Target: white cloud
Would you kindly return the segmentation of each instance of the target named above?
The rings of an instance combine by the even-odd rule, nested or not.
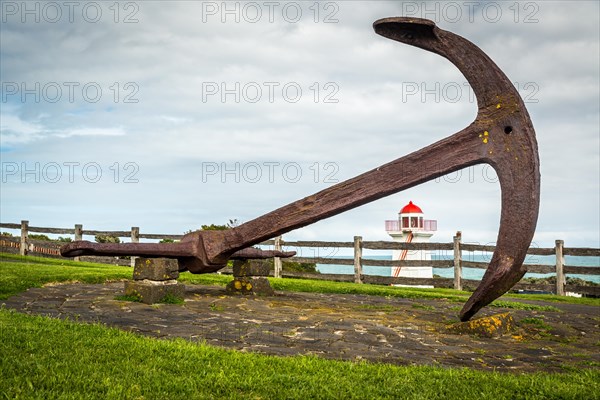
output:
[[[16,115],[2,112],[0,115],[0,139],[3,146],[9,146],[17,144],[24,144],[41,137],[43,133],[43,127],[37,123],[23,120]]]
[[[19,17],[0,25],[2,82],[25,83],[28,88],[55,81],[63,90],[61,100],[50,103],[42,92],[37,103],[32,95],[15,94],[2,101],[1,128],[2,162],[33,163],[38,161],[100,163],[107,178],[112,176],[111,165],[132,162],[139,166],[139,184],[129,185],[107,181],[92,185],[80,180],[66,186],[94,199],[75,208],[69,190],[56,190],[52,211],[36,212],[40,205],[9,184],[2,192],[2,221],[14,222],[24,217],[32,221],[46,219],[48,225],[62,225],[62,219],[73,208],[70,223],[94,221],[94,228],[119,229],[133,224],[154,231],[181,232],[205,223],[219,223],[231,218],[248,219],[331,185],[307,180],[316,162],[322,168],[329,161],[337,166],[336,178],[343,180],[414,151],[463,128],[475,117],[476,106],[458,69],[439,56],[380,37],[370,27],[376,18],[403,14],[408,3],[423,7],[425,2],[335,2],[337,23],[322,23],[332,9],[321,9],[315,24],[311,1],[304,4],[300,22],[288,23],[278,9],[271,24],[265,8],[260,23],[222,21],[220,15],[203,15],[207,2],[140,2],[135,24],[115,23],[107,4],[101,22],[22,23]],[[520,88],[522,94],[538,101],[527,103],[539,140],[542,175],[542,198],[538,237],[546,241],[563,230],[555,225],[571,224],[564,235],[580,232],[589,246],[600,246],[592,233],[598,231],[600,156],[598,152],[599,67],[598,3],[585,1],[537,3],[536,23],[523,24],[523,18],[535,9],[521,7],[517,22],[509,3],[502,3],[503,18],[495,24],[484,19],[478,6],[472,22],[464,15],[457,23],[439,17],[438,26],[464,36],[485,50]],[[349,240],[355,235],[386,237],[380,221],[391,218],[408,199],[423,204],[440,223],[440,240],[447,240],[456,229],[487,242],[495,239],[499,214],[499,187],[476,178],[471,183],[467,180],[456,184],[431,182],[297,231],[295,237]],[[228,174],[224,182],[202,182],[203,162],[229,165],[266,162],[299,163],[306,180],[292,185],[280,176],[271,183],[247,184],[233,182]],[[459,101],[451,102],[441,93],[426,93],[454,83],[463,88]],[[301,99],[293,103],[282,88],[288,83],[302,88]],[[575,203],[575,216],[556,218],[562,204]],[[87,83],[102,88],[97,99],[82,90]],[[26,182],[30,192],[47,192],[50,186]],[[263,91],[259,102],[250,101],[257,86]],[[416,84],[420,92],[407,96],[408,85]],[[143,206],[133,201],[105,202],[106,198],[139,200]],[[69,101],[68,82],[77,83]],[[447,3],[427,3],[428,10]],[[338,103],[325,103],[327,95]]]
[[[120,127],[115,128],[77,128],[58,133],[54,136],[61,138],[67,138],[75,136],[121,136],[125,135],[125,131]]]

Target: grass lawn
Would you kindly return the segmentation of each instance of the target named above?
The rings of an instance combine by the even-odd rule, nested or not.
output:
[[[280,357],[238,352],[180,340],[160,340],[143,337],[100,325],[92,325],[28,315],[0,309],[0,398],[14,399],[171,399],[244,398],[255,399],[304,398],[327,398],[472,399],[600,399],[600,370],[572,371],[563,373],[509,374],[461,369],[426,367],[404,367],[382,364],[343,362],[304,356]],[[73,281],[95,283],[131,277],[131,268],[39,258],[1,255],[0,270],[0,300],[31,287],[38,287],[48,282]],[[273,286],[278,290],[315,291],[423,298],[444,298],[463,302],[469,293],[443,289],[413,289],[304,280],[272,279]],[[188,283],[225,284],[231,277],[216,275],[192,275],[185,272],[180,279]],[[584,299],[591,304],[600,304],[596,299]]]
[[[100,283],[113,280],[131,279],[132,269],[128,267],[38,257],[22,256],[0,253],[0,301],[31,287],[40,287],[49,282],[67,282]],[[458,302],[465,302],[472,292],[439,288],[431,289],[398,287],[340,282],[283,278],[268,278],[275,290],[303,292],[335,293],[342,294],[357,294],[406,298],[433,299],[445,299]],[[600,299],[547,295],[527,295],[507,294],[497,301],[498,307],[521,308],[512,300],[538,300],[548,302],[595,305],[600,306]],[[180,275],[179,281],[186,283],[224,286],[232,279],[230,275],[208,274],[196,275],[186,272]]]
[[[278,357],[232,351],[202,344],[193,344],[183,340],[165,341],[143,337],[98,325],[90,325],[35,316],[30,316],[0,309],[0,396],[11,399],[202,399],[215,398],[238,399],[310,399],[314,398],[357,399],[388,398],[393,399],[598,399],[600,395],[600,371],[573,372],[557,374],[505,374],[475,371],[467,369],[447,369],[428,367],[403,367],[381,364],[342,362],[303,356]]]
[[[81,262],[75,262],[67,260],[37,257],[23,257],[10,254],[0,253],[0,297],[0,301],[32,287],[40,287],[47,283],[54,282],[68,282],[101,283],[111,280],[128,279],[132,278],[132,269],[127,267]]]

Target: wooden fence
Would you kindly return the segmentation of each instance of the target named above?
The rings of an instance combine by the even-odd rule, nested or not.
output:
[[[282,259],[274,258],[274,276],[354,282],[358,283],[379,284],[423,285],[473,290],[480,282],[476,280],[467,280],[462,278],[462,268],[487,269],[488,262],[467,261],[463,257],[463,252],[494,252],[495,246],[462,243],[460,231],[450,243],[406,243],[387,241],[365,241],[359,236],[355,236],[353,241],[345,242],[299,241],[285,241],[280,237],[260,244],[279,250],[307,248],[328,249],[353,249],[353,258],[318,257],[293,257],[285,260],[297,262],[336,265],[353,265],[355,274],[317,274],[287,271],[282,270]],[[600,249],[592,248],[565,248],[563,240],[556,240],[554,248],[541,248],[529,247],[527,255],[555,255],[555,265],[533,264],[526,264],[528,271],[534,273],[555,274],[556,285],[532,284],[520,281],[513,289],[518,290],[534,290],[552,292],[561,295],[571,292],[600,297],[600,286],[566,285],[567,274],[590,275],[600,275],[600,266],[577,266],[565,265],[564,255],[575,256],[600,257]],[[0,241],[0,248],[19,250],[20,255],[33,254],[60,256],[58,249],[62,243],[32,240],[28,238],[29,232],[73,235],[75,240],[81,240],[84,235],[104,235],[130,238],[132,242],[139,242],[139,239],[180,239],[184,235],[164,234],[141,234],[139,227],[133,227],[128,231],[110,231],[84,230],[82,224],[77,224],[72,228],[50,228],[29,226],[28,221],[21,221],[22,224],[0,223],[0,228],[21,230],[20,238],[2,237]],[[437,268],[453,268],[455,278],[413,278],[367,275],[363,273],[363,266],[386,267],[402,267],[429,266]],[[436,260],[378,260],[363,257],[363,249],[376,250],[445,251],[453,255],[452,259]]]

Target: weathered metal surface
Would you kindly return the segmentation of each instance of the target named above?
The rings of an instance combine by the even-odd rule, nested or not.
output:
[[[196,273],[212,272],[224,267],[229,258],[256,258],[276,256],[289,256],[294,253],[266,252],[250,247],[263,241],[472,165],[486,163],[496,170],[502,190],[502,205],[500,226],[495,252],[481,283],[460,312],[461,321],[468,320],[480,309],[509,290],[527,272],[523,262],[534,233],[538,215],[540,186],[539,159],[534,129],[523,101],[507,77],[483,51],[466,39],[437,27],[434,22],[424,19],[396,17],[378,20],[373,24],[376,33],[391,39],[436,53],[448,59],[462,72],[472,87],[477,98],[478,112],[476,119],[464,129],[438,142],[365,173],[271,212],[232,229],[224,231],[198,231],[185,235],[179,244],[96,244],[88,242],[74,242],[63,247],[62,254],[68,256],[95,254],[154,256],[178,258],[181,269]]]

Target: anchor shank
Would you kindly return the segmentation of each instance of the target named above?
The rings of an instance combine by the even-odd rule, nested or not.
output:
[[[222,254],[248,247],[263,241],[387,196],[455,171],[484,161],[478,136],[479,128],[474,124],[461,131],[438,142],[365,173],[273,211],[230,230],[224,232],[225,238],[221,246],[215,246],[213,249]]]

